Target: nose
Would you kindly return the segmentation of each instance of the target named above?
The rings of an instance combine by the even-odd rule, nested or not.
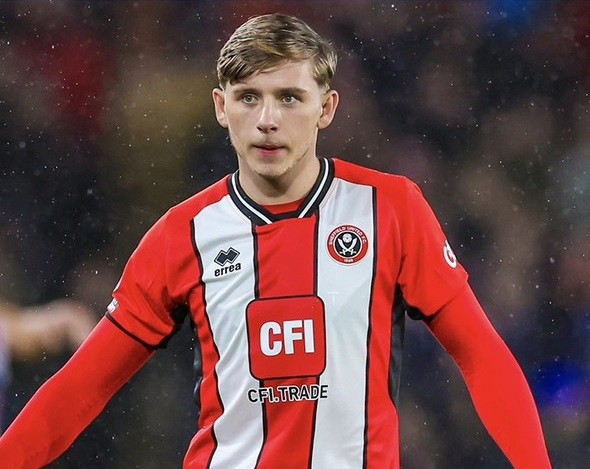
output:
[[[278,117],[277,113],[279,112],[276,105],[272,102],[267,102],[262,105],[257,125],[258,130],[263,133],[270,133],[275,132],[278,128]]]

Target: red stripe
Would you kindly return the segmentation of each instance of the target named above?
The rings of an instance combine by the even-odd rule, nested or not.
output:
[[[369,368],[367,372],[368,385],[367,394],[366,463],[366,468],[395,469],[400,468],[399,453],[399,434],[397,410],[388,391],[389,387],[388,382],[391,346],[393,295],[397,274],[394,267],[399,264],[399,254],[393,251],[395,232],[394,228],[378,221],[391,219],[380,213],[388,204],[386,200],[378,199],[376,225],[377,242],[375,253],[377,263],[372,294],[370,317],[370,328],[372,332],[369,345]]]
[[[303,219],[289,219],[256,228],[258,263],[259,295],[261,299],[292,296],[311,295],[315,293],[315,245],[308,241],[315,239],[315,226],[317,221],[315,217]],[[315,401],[301,401],[299,402],[285,402],[265,403],[263,409],[265,421],[265,440],[259,458],[258,468],[275,468],[280,461],[282,466],[304,468],[310,465],[313,434],[313,428],[316,405]],[[261,382],[261,386],[275,388],[275,395],[278,395],[277,386],[318,384],[318,377],[292,378],[266,380]]]
[[[193,316],[199,336],[201,350],[203,379],[200,389],[201,412],[199,418],[199,430],[193,438],[184,459],[184,469],[201,469],[208,466],[210,462],[217,445],[213,429],[213,422],[223,414],[223,407],[218,392],[218,381],[215,372],[215,366],[219,360],[219,354],[212,339],[212,333],[208,319],[205,313],[204,301],[195,303],[201,307],[195,311]]]

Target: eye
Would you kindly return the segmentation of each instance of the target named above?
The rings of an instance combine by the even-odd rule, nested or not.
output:
[[[286,94],[281,97],[282,102],[286,104],[292,104],[296,102],[297,101],[297,97],[293,95],[289,94]]]
[[[241,101],[247,104],[250,104],[255,102],[256,100],[256,96],[252,94],[245,94],[240,97]]]

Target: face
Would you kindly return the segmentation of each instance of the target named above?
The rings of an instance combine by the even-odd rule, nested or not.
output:
[[[310,179],[313,185],[319,166],[315,157],[318,130],[327,127],[332,121],[339,97],[336,92],[319,86],[313,77],[310,61],[286,62],[286,63],[254,75],[234,84],[227,84],[224,90],[214,89],[213,96],[217,120],[224,127],[228,129],[230,138],[238,157],[241,184],[248,193],[248,187],[266,185],[277,187],[291,187],[294,182],[307,183],[306,179]]]

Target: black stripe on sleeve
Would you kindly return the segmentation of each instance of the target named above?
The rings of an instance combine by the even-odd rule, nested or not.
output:
[[[141,344],[147,348],[153,350],[155,350],[160,347],[149,344],[128,331],[115,320],[112,315],[108,312],[106,312],[105,317],[124,333],[131,338]]]

